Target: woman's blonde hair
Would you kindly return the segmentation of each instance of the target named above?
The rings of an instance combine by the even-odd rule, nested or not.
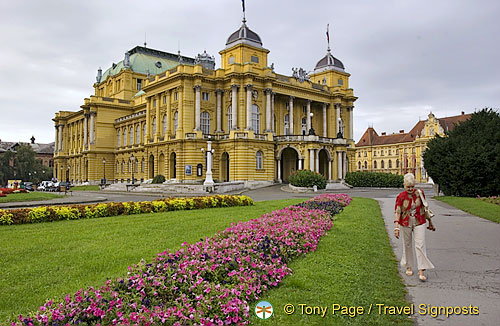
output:
[[[407,186],[415,185],[415,177],[412,173],[408,173],[404,175],[404,185]]]

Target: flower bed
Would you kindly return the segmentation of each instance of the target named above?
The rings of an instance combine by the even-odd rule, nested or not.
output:
[[[292,272],[286,264],[294,258],[315,250],[319,240],[333,226],[332,217],[327,211],[293,206],[261,216],[257,219],[236,224],[213,236],[194,244],[183,244],[182,248],[175,252],[166,251],[159,254],[153,262],[148,264],[144,262],[129,268],[127,279],[108,280],[101,288],[80,289],[73,296],[67,295],[61,303],[49,301],[30,316],[19,316],[19,320],[11,325],[63,325],[72,324],[95,325],[215,325],[248,324],[249,303],[258,299],[264,291],[279,284],[285,276]],[[320,202],[327,201],[324,197]]]
[[[6,197],[6,195],[14,193],[27,193],[28,191],[24,189],[20,189],[4,188],[0,188],[0,197]]]
[[[168,198],[151,201],[138,202],[108,203],[104,203],[89,205],[53,206],[44,206],[32,208],[5,210],[0,210],[0,225],[33,223],[86,218],[92,218],[145,213],[152,213],[179,210],[185,210],[220,207],[244,206],[253,205],[253,200],[246,196],[217,195],[211,196],[187,198]]]

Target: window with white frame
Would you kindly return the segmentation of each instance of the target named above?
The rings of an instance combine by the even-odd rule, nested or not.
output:
[[[177,130],[178,128],[178,112],[177,110],[174,114],[174,134]]]
[[[152,123],[152,131],[153,137],[156,133],[156,118],[153,118]]]
[[[260,132],[260,110],[258,106],[254,104],[252,106],[252,128],[254,132],[254,133],[259,134]]]
[[[201,113],[201,130],[203,134],[209,134],[210,132],[210,114],[207,112],[205,111]]]
[[[262,151],[257,151],[256,156],[256,169],[263,169],[263,155]]]
[[[232,106],[229,106],[227,112],[228,128],[228,130],[231,130],[232,124]]]
[[[133,145],[134,143],[134,138],[133,127],[130,127],[129,132],[130,141],[130,145]]]
[[[175,92],[174,95],[174,100],[177,101],[178,99],[178,92]]]
[[[145,159],[143,158],[141,162],[141,172],[144,173],[145,169]]]
[[[307,121],[306,117],[303,117],[301,120],[301,127],[302,135],[306,135],[307,133]]]
[[[123,160],[122,163],[121,172],[124,173],[125,171],[125,163]]]
[[[127,146],[127,139],[128,141],[127,134],[127,128],[125,128],[123,132],[124,132],[123,135],[123,146]]]
[[[117,146],[120,147],[121,147],[121,132],[119,129],[117,132]]]
[[[143,124],[143,134],[144,144],[146,141],[146,135],[147,137],[146,132],[146,124]]]
[[[119,173],[119,165],[120,167],[119,161],[116,161],[116,173]]]
[[[207,92],[202,92],[202,100],[205,101],[209,101],[209,93]]]
[[[289,129],[289,116],[287,113],[284,117],[284,133],[285,135],[289,135],[290,130]]]
[[[162,127],[163,129],[163,135],[167,134],[166,133],[167,127],[167,118],[166,113],[163,117]]]
[[[137,125],[136,128],[136,143],[139,144],[140,144],[140,125]]]

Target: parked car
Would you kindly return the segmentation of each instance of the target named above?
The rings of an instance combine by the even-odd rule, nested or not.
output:
[[[67,182],[62,181],[64,182],[59,182],[57,186],[57,191],[63,191],[64,188],[66,192],[67,191],[70,189],[70,184],[71,183]]]
[[[31,182],[24,182],[24,189],[28,191],[34,191],[33,183]]]

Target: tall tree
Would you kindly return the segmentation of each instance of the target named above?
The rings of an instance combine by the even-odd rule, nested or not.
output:
[[[16,149],[16,153],[15,158],[16,162],[15,166],[16,174],[16,178],[26,181],[35,182],[39,182],[45,169],[41,162],[36,158],[36,154],[31,147],[27,144],[20,144]]]
[[[437,136],[428,143],[428,148],[424,154],[424,162],[425,168],[431,177],[441,188],[445,195],[473,197],[478,196],[492,196],[500,194],[500,117],[499,112],[486,108],[473,114],[470,119],[456,126],[443,137]]]
[[[7,185],[8,180],[13,178],[14,174],[14,169],[10,164],[14,157],[14,153],[10,151],[7,151],[1,154],[0,155],[0,186],[3,186]]]

